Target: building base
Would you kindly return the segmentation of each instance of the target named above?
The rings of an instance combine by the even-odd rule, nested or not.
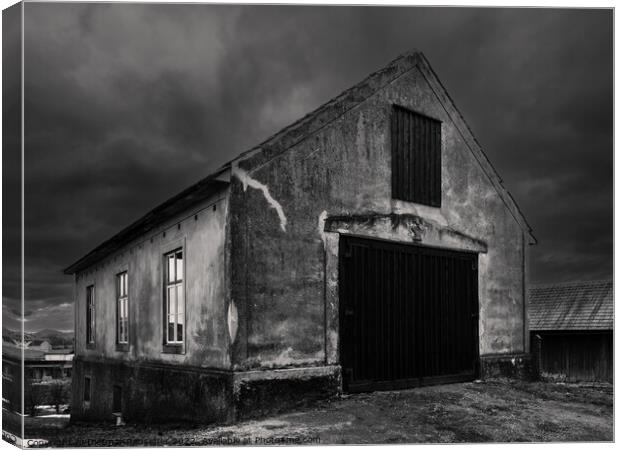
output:
[[[108,359],[87,360],[78,357],[74,362],[72,392],[71,421],[115,421],[152,423],[163,422],[230,423],[240,420],[259,417],[309,405],[318,400],[330,398],[340,393],[342,388],[341,368],[337,365],[281,369],[246,371],[241,372],[190,367],[154,362],[126,362]],[[508,378],[531,379],[531,359],[529,354],[512,354],[508,355],[489,355],[480,357],[480,377],[484,379],[504,377]]]
[[[160,363],[128,363],[111,359],[97,360],[75,359],[73,371],[71,421],[116,421],[117,413],[121,412],[124,422],[142,422],[151,423],[177,421],[186,421],[206,423],[215,422],[227,422],[233,420],[230,407],[233,398],[231,376],[227,371],[207,370]]]
[[[71,421],[116,422],[120,416],[124,422],[157,423],[162,422],[229,423],[239,420],[272,414],[307,405],[317,400],[328,398],[338,394],[341,388],[340,366],[328,366],[240,372],[199,368],[193,368],[161,363],[130,363],[114,360],[93,360],[75,359],[73,371]],[[90,383],[90,392],[85,391]]]
[[[532,378],[531,365],[531,354],[519,353],[518,354],[498,355],[488,355],[480,357],[480,378],[484,379],[495,378],[511,378],[525,380],[529,380]]]
[[[308,405],[318,400],[329,398],[341,393],[341,373],[340,366],[328,366],[258,371],[234,372],[234,383],[236,418],[238,420],[258,417]]]

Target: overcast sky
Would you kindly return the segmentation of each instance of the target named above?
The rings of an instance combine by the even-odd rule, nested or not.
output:
[[[533,228],[540,244],[532,248],[531,275],[534,283],[607,278],[612,275],[612,76],[612,11],[584,10],[344,7],[84,4],[25,4],[26,330],[73,328],[73,279],[61,270],[161,202],[383,66],[405,50],[422,49]],[[18,311],[17,278],[5,284],[3,312]],[[5,225],[5,239],[19,236],[18,230]],[[5,326],[16,327],[16,321],[5,314]]]

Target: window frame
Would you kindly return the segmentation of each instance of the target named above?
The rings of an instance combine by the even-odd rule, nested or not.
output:
[[[128,351],[129,345],[130,310],[129,303],[130,299],[129,292],[128,269],[124,269],[115,275],[116,295],[115,308],[116,312],[115,316],[116,322],[116,333],[115,335],[116,351]],[[124,299],[126,313],[124,333],[125,335],[125,340],[121,340],[120,332],[121,318],[121,303]],[[125,281],[124,290],[121,289],[122,277],[124,277]]]
[[[163,353],[181,354],[185,353],[186,344],[187,312],[186,284],[187,280],[186,265],[187,253],[184,239],[172,242],[167,245],[162,247],[162,274],[161,278],[162,282],[162,349]],[[168,306],[168,289],[171,287],[180,287],[182,297],[182,322],[177,322],[179,313],[178,306],[175,315],[175,338],[177,337],[178,329],[178,323],[182,323],[182,340],[168,341],[168,334],[169,319]],[[174,265],[175,271],[175,276],[172,283],[169,282],[169,264],[168,260],[171,255],[175,255],[180,252],[182,253],[181,262],[182,278],[179,280],[176,275],[176,271],[178,267],[176,256]],[[181,304],[177,299],[176,305]]]
[[[83,397],[82,395],[83,402],[86,407],[90,406],[90,405],[92,398],[92,378],[90,375],[86,375],[85,377],[84,375],[84,382]],[[87,399],[87,395],[88,393],[88,397]]]
[[[392,104],[389,113],[391,168],[391,196],[392,200],[422,205],[433,208],[441,208],[442,202],[442,182],[443,122],[438,119],[398,104]],[[409,132],[401,136],[398,130],[398,125],[405,124],[398,119],[407,116],[409,122],[404,126],[409,127]],[[426,133],[413,134],[424,126],[428,126]],[[424,141],[426,145],[416,145]],[[405,149],[398,144],[409,147]],[[416,171],[418,176],[416,181]]]
[[[86,286],[86,331],[85,336],[86,344],[86,348],[91,349],[95,348],[96,344],[96,295],[95,284],[93,283]]]

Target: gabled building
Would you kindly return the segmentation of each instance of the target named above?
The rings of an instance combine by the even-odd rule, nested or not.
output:
[[[120,412],[126,420],[176,420],[223,421],[256,415],[338,392],[406,387],[470,379],[507,370],[513,373],[524,368],[529,350],[527,315],[527,246],[535,242],[530,228],[424,56],[415,51],[403,56],[145,215],[64,270],[76,278],[76,331],[72,416],[77,420],[103,419]]]
[[[613,282],[609,280],[562,283],[531,286],[530,295],[530,329],[537,346],[535,353],[541,377],[554,380],[574,382],[613,382]]]

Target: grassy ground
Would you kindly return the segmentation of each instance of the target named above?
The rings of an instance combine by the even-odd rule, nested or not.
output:
[[[61,429],[35,426],[26,434],[34,437],[48,439],[52,446],[192,445],[227,444],[293,444],[298,443],[319,444],[424,443],[546,441],[611,441],[613,437],[613,388],[512,381],[487,381],[479,383],[466,383],[420,388],[409,390],[350,395],[303,410],[254,421],[243,422],[232,426],[195,426],[184,424],[170,424],[163,426],[128,425],[124,426],[72,424]]]

